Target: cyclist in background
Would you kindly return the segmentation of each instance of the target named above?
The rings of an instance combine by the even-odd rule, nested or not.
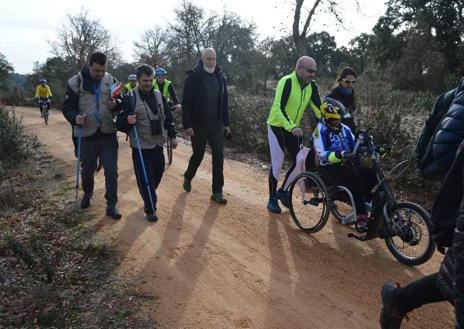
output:
[[[45,102],[49,111],[50,107],[50,101],[52,97],[52,94],[50,89],[45,79],[42,79],[38,82],[40,83],[36,88],[35,95],[35,99],[38,103],[39,105],[39,109],[41,113],[41,117],[43,117],[42,108],[41,110],[40,104],[41,102]]]
[[[122,92],[122,96],[124,96],[130,93],[132,89],[136,87],[137,85],[137,79],[135,74],[130,74],[128,77],[128,82],[125,86]]]
[[[155,79],[153,83],[154,88],[160,92],[165,97],[168,104],[171,105],[173,111],[181,109],[181,105],[178,100],[174,87],[171,81],[166,78],[167,73],[165,69],[160,67],[155,70]]]

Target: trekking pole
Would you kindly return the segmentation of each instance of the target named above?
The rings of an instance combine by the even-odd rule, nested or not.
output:
[[[79,184],[80,166],[81,146],[82,135],[83,127],[81,126],[79,126],[78,131],[78,136],[77,155],[76,174],[76,190],[75,203],[75,207],[76,213],[78,210],[78,196]]]
[[[151,193],[147,174],[143,158],[142,152],[138,135],[137,130],[135,124],[133,126],[133,130],[136,141],[137,146],[140,160],[142,166],[142,170],[143,172],[146,185],[148,194],[149,195],[150,203],[153,213],[155,212],[153,200]]]

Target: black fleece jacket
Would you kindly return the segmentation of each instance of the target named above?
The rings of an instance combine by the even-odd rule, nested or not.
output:
[[[214,73],[210,74],[205,71],[203,67],[203,63],[200,59],[194,69],[187,72],[187,77],[185,81],[182,102],[182,111],[183,127],[185,128],[210,126],[219,123],[229,127],[228,102],[227,82],[225,74],[220,69],[217,64]],[[211,91],[209,88],[212,76],[219,82],[219,93],[217,101],[215,106],[206,100],[211,99]]]

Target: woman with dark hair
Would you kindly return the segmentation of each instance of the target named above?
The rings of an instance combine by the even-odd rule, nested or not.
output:
[[[345,67],[338,75],[335,82],[333,87],[330,93],[327,97],[335,100],[341,103],[345,108],[348,115],[342,117],[342,123],[343,123],[350,127],[353,133],[356,131],[356,126],[352,115],[356,110],[356,101],[355,92],[353,88],[356,81],[357,77],[355,70],[349,67]]]

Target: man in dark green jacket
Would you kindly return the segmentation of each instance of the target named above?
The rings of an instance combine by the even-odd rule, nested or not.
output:
[[[193,153],[190,159],[188,167],[184,175],[184,188],[188,193],[191,189],[191,182],[203,158],[207,142],[211,145],[212,152],[213,172],[211,200],[224,204],[227,202],[223,195],[222,189],[224,184],[223,167],[223,154],[224,136],[231,136],[229,125],[227,84],[225,75],[220,69],[216,62],[216,53],[214,49],[209,48],[202,50],[202,55],[194,69],[187,72],[188,75],[185,82],[182,103],[183,125],[186,136],[191,139]]]

